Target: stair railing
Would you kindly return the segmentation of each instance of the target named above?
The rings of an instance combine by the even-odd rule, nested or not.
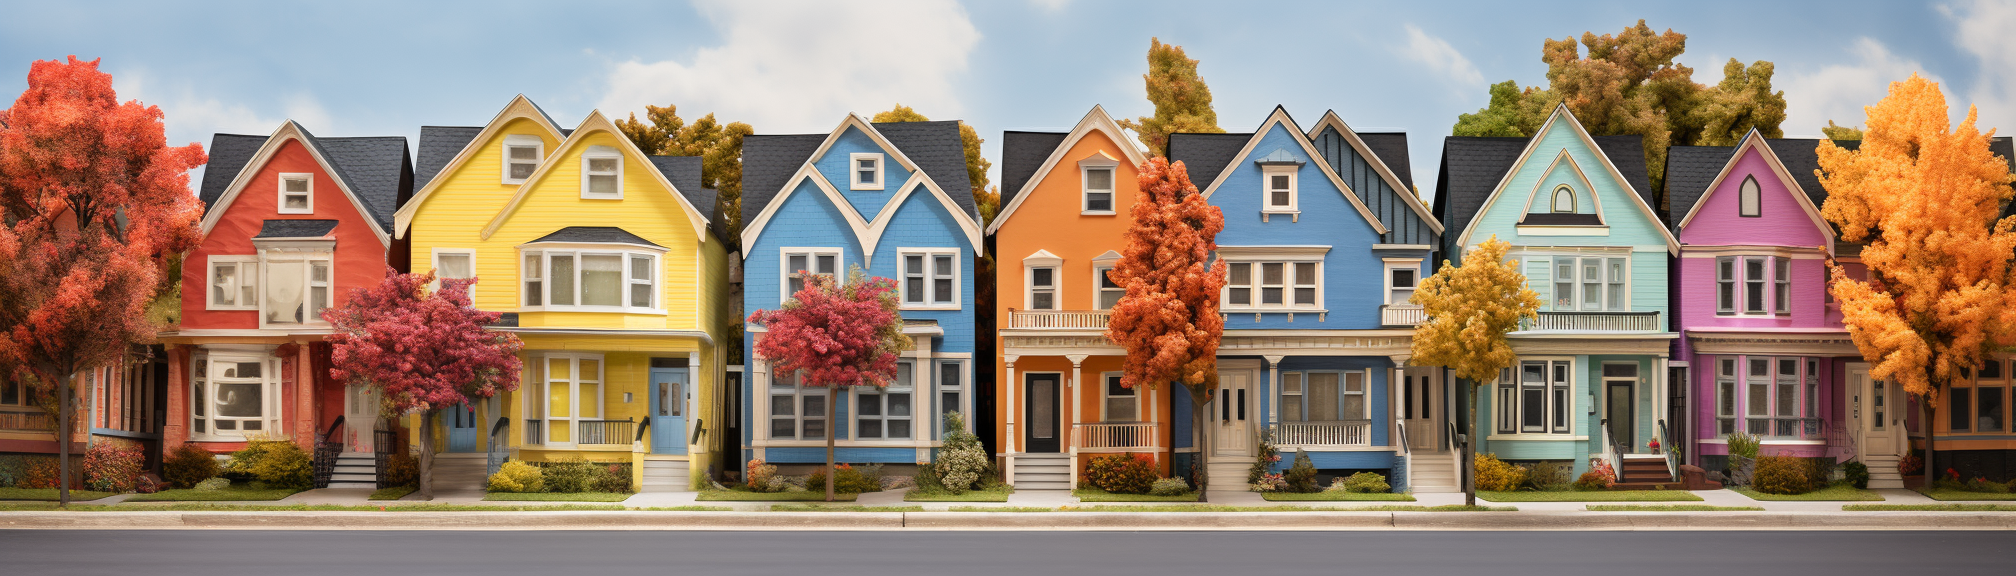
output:
[[[1683,461],[1680,442],[1671,437],[1666,420],[1660,419],[1657,423],[1657,438],[1661,446],[1665,451],[1667,467],[1672,479],[1677,482],[1682,480],[1679,467]]]
[[[1464,476],[1464,454],[1468,441],[1459,437],[1458,430],[1454,422],[1447,422],[1447,431],[1446,444],[1451,450],[1452,477],[1456,479],[1459,490],[1467,489],[1470,480]]]
[[[1617,476],[1617,481],[1622,481],[1623,475],[1623,470],[1621,458],[1623,451],[1611,434],[1608,426],[1609,418],[1600,419],[1599,427],[1601,431],[1601,441],[1603,448],[1603,453],[1599,456],[1611,466],[1612,470]]]
[[[1413,483],[1412,460],[1409,448],[1409,438],[1404,419],[1394,419],[1398,435],[1397,448],[1397,453],[1401,458],[1401,471],[1402,477],[1411,487]]]
[[[345,424],[345,417],[339,414],[327,430],[316,435],[312,464],[314,472],[313,483],[314,488],[327,488],[333,476],[335,464],[342,450],[343,444],[338,433]]]
[[[489,432],[489,438],[487,454],[487,476],[496,474],[508,457],[509,452],[508,443],[508,417],[498,417]]]

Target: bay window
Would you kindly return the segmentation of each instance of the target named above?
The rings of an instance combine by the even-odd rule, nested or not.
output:
[[[239,440],[286,432],[281,425],[280,361],[264,351],[228,352],[212,352],[205,350],[193,355],[191,365],[190,428],[194,440]]]
[[[575,246],[534,246],[523,250],[521,275],[524,307],[548,310],[600,311],[647,313],[657,313],[659,252],[626,247]]]
[[[1782,257],[1773,258],[1774,267],[1773,271],[1774,289],[1774,313],[1781,316],[1790,314],[1790,269],[1791,259]]]
[[[1627,257],[1568,257],[1554,257],[1554,311],[1627,311],[1626,290],[1629,275]]]
[[[1789,315],[1791,311],[1791,259],[1783,256],[1723,256],[1716,259],[1717,315]]]
[[[957,307],[959,303],[958,276],[958,249],[946,249],[898,248],[899,260],[902,267],[901,298],[905,307],[911,308],[934,307]]]
[[[1234,261],[1229,264],[1228,282],[1224,294],[1224,307],[1231,309],[1279,309],[1289,311],[1298,309],[1315,310],[1321,308],[1319,300],[1321,286],[1320,261]]]
[[[1765,258],[1757,256],[1743,257],[1744,287],[1743,297],[1744,305],[1742,309],[1745,314],[1760,314],[1765,312],[1765,287],[1767,279],[1765,275]]]
[[[1742,358],[1742,373],[1744,429],[1747,433],[1762,437],[1793,439],[1815,437],[1821,433],[1817,417],[1818,369],[1817,358],[1747,356]],[[1724,358],[1723,366],[1725,371],[1736,360]],[[1721,380],[1734,380],[1733,375],[1718,375]]]
[[[262,262],[264,290],[261,304],[261,326],[317,324],[325,323],[321,316],[322,311],[332,305],[331,260],[326,253],[304,253],[273,250],[266,252]]]
[[[1716,261],[1717,293],[1717,313],[1723,315],[1734,314],[1736,310],[1736,282],[1735,257],[1718,257]]]
[[[823,387],[799,386],[799,374],[772,372],[769,390],[769,409],[770,438],[788,440],[823,440],[826,435],[826,403],[828,399],[828,390]]]
[[[779,287],[784,291],[780,295],[781,300],[789,300],[805,287],[807,278],[814,276],[824,276],[830,279],[837,279],[838,271],[841,265],[841,251],[837,248],[785,248],[780,252],[781,276],[784,280]]]
[[[1516,371],[1510,370],[1501,373],[1497,396],[1499,416],[1497,430],[1500,433],[1568,434],[1572,432],[1571,418],[1572,362],[1564,360],[1523,361]]]
[[[897,376],[885,387],[856,387],[855,438],[861,440],[906,440],[912,438],[912,401],[914,397],[916,371],[914,361],[905,360],[898,363]]]

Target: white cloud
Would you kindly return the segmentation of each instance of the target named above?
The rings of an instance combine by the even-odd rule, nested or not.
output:
[[[641,110],[648,104],[676,103],[685,118],[714,111],[719,119],[750,122],[761,133],[820,132],[830,130],[846,112],[873,114],[900,102],[932,118],[955,119],[964,112],[953,80],[968,67],[968,58],[981,37],[963,8],[950,0],[930,0],[883,7],[864,6],[865,2],[791,4],[789,8],[760,3],[702,0],[697,7],[723,37],[722,45],[700,49],[692,57],[651,62],[633,60],[617,65],[599,109],[613,117]]]
[[[1967,94],[1967,100],[1980,108],[1978,126],[1984,129],[1996,127],[2003,136],[2016,132],[2016,36],[2009,33],[2016,28],[2016,5],[1977,1],[1958,7],[1941,5],[1940,10],[1956,23],[1955,44],[1978,58],[1979,68],[1972,87]],[[1949,106],[1957,109],[1958,117],[1964,118],[1966,102],[1949,102]]]
[[[1033,4],[1046,11],[1054,13],[1060,11],[1072,2],[1072,0],[1030,0]]]
[[[228,133],[254,135],[269,135],[286,119],[295,120],[314,133],[326,135],[335,134],[332,117],[321,103],[305,93],[283,98],[279,116],[268,116],[243,103],[224,101],[210,95],[198,93],[188,86],[165,88],[150,82],[146,73],[139,71],[124,71],[114,75],[115,90],[121,101],[137,100],[161,108],[167,145],[180,146],[193,142],[201,144],[207,150],[215,133]],[[204,169],[200,167],[191,172],[191,188],[199,187]]]
[[[1867,116],[1863,107],[1873,105],[1887,95],[1890,83],[1908,79],[1914,72],[1937,83],[1939,78],[1925,72],[1925,68],[1920,62],[1898,56],[1881,43],[1871,38],[1864,37],[1856,39],[1848,51],[1855,62],[1829,65],[1808,73],[1794,74],[1780,86],[1787,96],[1787,118],[1781,126],[1788,136],[1817,137],[1830,119],[1843,126],[1862,126]]]
[[[1407,43],[1400,54],[1424,66],[1428,69],[1457,84],[1468,86],[1482,86],[1484,82],[1481,72],[1465,57],[1448,42],[1425,32],[1415,25],[1409,24],[1404,27],[1408,37]]]

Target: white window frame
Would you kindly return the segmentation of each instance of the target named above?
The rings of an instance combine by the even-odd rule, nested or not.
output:
[[[1733,355],[1717,356],[1715,363],[1715,413],[1717,420],[1716,437],[1725,436],[1741,428],[1742,410],[1738,407],[1744,392],[1742,387],[1744,364],[1739,356]]]
[[[231,255],[227,256],[213,255],[207,257],[205,293],[206,310],[259,310],[260,290],[259,256],[254,255]],[[230,265],[239,284],[233,288],[238,290],[238,297],[235,302],[228,304],[219,303],[216,297],[217,272],[221,265]],[[244,292],[247,280],[251,281],[251,302],[245,302],[246,296]]]
[[[1267,214],[1299,214],[1299,165],[1270,166],[1262,166],[1262,213]],[[1284,175],[1288,178],[1286,191],[1289,203],[1285,206],[1275,205],[1273,195],[1276,190],[1273,185],[1274,177]]]
[[[1276,395],[1277,411],[1282,422],[1352,422],[1369,420],[1373,409],[1370,398],[1370,371],[1362,369],[1312,369],[1280,372],[1283,383],[1280,387],[1281,391]],[[1338,417],[1334,420],[1311,420],[1311,399],[1313,395],[1313,374],[1332,374],[1336,376],[1335,406],[1331,406]],[[1360,411],[1355,414],[1347,413],[1347,398],[1352,396],[1360,397]],[[1285,410],[1285,397],[1298,396],[1297,410]],[[1350,391],[1350,382],[1355,377],[1361,386],[1356,392]],[[1290,378],[1297,382],[1296,390],[1291,392],[1285,384]]]
[[[1227,285],[1221,290],[1221,310],[1228,313],[1285,312],[1325,312],[1324,259],[1320,256],[1304,257],[1258,257],[1250,259],[1228,259]],[[1268,284],[1264,278],[1265,266],[1271,264],[1282,266],[1282,278],[1280,284]],[[1231,284],[1231,269],[1238,266],[1247,266],[1249,283],[1243,285]],[[1282,302],[1277,304],[1264,303],[1265,289],[1276,288],[1282,290]],[[1249,290],[1248,303],[1236,304],[1231,300],[1235,287]],[[1305,282],[1298,270],[1304,263],[1313,265],[1313,285]],[[1301,303],[1296,291],[1303,288],[1313,288],[1313,301]]]
[[[933,372],[931,376],[933,384],[932,404],[937,408],[932,425],[938,439],[944,439],[944,417],[947,412],[956,411],[967,417],[968,427],[971,427],[971,413],[966,407],[969,398],[967,381],[966,361],[955,359],[939,359],[933,362]],[[957,396],[949,407],[944,400],[948,394]],[[947,379],[949,367],[951,380]]]
[[[1404,289],[1409,296],[1418,291],[1422,279],[1421,274],[1421,267],[1422,259],[1399,259],[1389,258],[1384,260],[1383,302],[1388,306],[1416,306],[1404,298],[1396,299],[1393,293],[1399,288],[1396,284],[1396,272],[1406,271],[1412,273],[1413,277],[1412,284]]]
[[[1739,283],[1738,256],[1719,256],[1715,258],[1716,290],[1716,304],[1717,316],[1733,316],[1739,314],[1741,296]]]
[[[333,254],[329,251],[301,251],[282,249],[261,249],[258,263],[259,281],[259,302],[256,306],[260,328],[289,327],[317,327],[329,325],[311,305],[315,287],[325,288],[320,309],[333,308],[335,296]],[[302,262],[302,305],[308,308],[302,311],[302,323],[269,321],[267,306],[272,303],[263,293],[272,287],[271,269],[276,262]],[[319,283],[314,280],[315,268],[318,263],[326,269],[326,278]]]
[[[585,199],[608,199],[619,200],[623,199],[625,161],[622,154],[616,148],[605,146],[589,146],[580,157],[580,198]],[[612,193],[602,193],[592,192],[590,183],[593,176],[613,176],[616,190]],[[593,160],[615,160],[615,167],[614,171],[593,171],[591,167]]]
[[[517,260],[520,266],[520,312],[558,311],[619,313],[664,315],[668,312],[663,308],[664,249],[633,244],[535,243],[520,246]],[[617,305],[582,305],[584,285],[582,276],[585,272],[584,256],[616,256],[621,263],[618,280]],[[633,259],[638,257],[648,258],[651,270],[652,306],[642,307],[632,305]],[[572,293],[569,304],[554,304],[554,283],[552,261],[555,256],[572,256],[573,263]],[[535,272],[525,267],[528,258],[538,258],[539,270]],[[538,304],[533,304],[530,292],[534,282],[538,283]]]
[[[439,279],[447,279],[439,274],[442,269],[441,262],[443,256],[450,256],[457,255],[467,257],[471,278],[476,277],[476,251],[472,249],[435,247],[431,249],[431,262],[432,270],[437,274],[437,286]]]
[[[849,157],[848,172],[849,189],[856,191],[877,191],[885,189],[886,155],[881,153],[851,153]],[[873,182],[864,181],[860,178],[862,171],[859,167],[862,160],[871,160],[875,162]]]
[[[237,347],[218,349],[204,347],[196,352],[190,364],[191,389],[188,395],[188,422],[191,441],[241,441],[256,437],[283,436],[287,433],[282,412],[281,360],[271,356],[270,349],[256,351]],[[257,384],[261,387],[261,415],[254,417],[223,417],[217,413],[216,387],[224,383]],[[212,369],[225,363],[257,363],[261,368],[261,376],[256,379],[238,377],[222,382],[221,371]],[[228,433],[220,432],[216,425],[220,419],[233,421],[236,429]],[[261,421],[261,430],[246,435],[243,422]],[[208,402],[208,407],[199,406],[198,402]]]
[[[548,447],[571,447],[579,444],[579,430],[577,423],[583,420],[602,420],[606,411],[605,403],[609,393],[608,362],[602,353],[548,352],[530,355],[537,379],[535,394],[530,395],[522,408],[523,418],[540,420],[543,427],[540,445]],[[558,418],[569,431],[567,441],[554,442],[552,432],[557,420],[550,412],[550,391],[557,384],[567,386],[567,396],[570,400],[570,415]],[[570,373],[562,377],[554,377],[549,368],[552,360],[566,360]],[[596,370],[592,380],[582,373],[582,361],[596,361]],[[583,393],[585,384],[594,384],[596,388],[591,402],[586,402]],[[592,407],[592,415],[586,408]]]
[[[1096,262],[1093,268],[1093,301],[1095,310],[1111,310],[1116,307],[1119,300],[1125,296],[1126,289],[1116,283],[1111,286],[1106,285],[1109,279],[1107,275],[1115,271],[1117,262]],[[1106,304],[1105,298],[1110,292],[1114,297],[1114,305],[1110,306]]]
[[[916,367],[920,362],[916,359],[906,358],[898,361],[898,377],[893,379],[887,387],[849,386],[851,395],[849,415],[851,431],[850,440],[869,442],[895,441],[906,442],[915,440],[919,431],[915,424],[918,400],[916,381]],[[881,430],[875,438],[869,438],[862,434],[861,422],[864,418],[864,411],[869,402],[874,402],[880,413],[864,419],[881,422]],[[892,414],[890,398],[894,393],[908,395],[909,415],[897,416]],[[888,424],[893,421],[909,422],[909,433],[902,437],[892,437],[889,433]],[[911,377],[907,382],[901,377],[906,366]]]
[[[1578,365],[1571,359],[1559,358],[1522,358],[1520,364],[1502,372],[1494,394],[1496,421],[1493,429],[1500,435],[1552,436],[1563,437],[1573,435],[1576,422],[1575,394]],[[1528,408],[1525,396],[1528,391],[1539,391],[1541,422],[1537,429],[1528,428],[1524,417]],[[1528,365],[1538,365],[1542,370],[1540,383],[1529,386],[1522,378]]]
[[[1117,215],[1117,163],[1103,160],[1099,161],[1086,160],[1080,162],[1081,184],[1081,215]],[[1093,188],[1090,178],[1092,171],[1105,171],[1108,175],[1108,187],[1102,190]],[[1107,209],[1093,209],[1091,200],[1094,194],[1104,194],[1106,197]]]
[[[961,250],[954,248],[899,248],[897,261],[900,275],[899,290],[901,309],[910,310],[957,310],[961,308],[961,275],[963,266],[960,261]],[[913,295],[910,285],[911,273],[908,257],[921,257],[924,267],[919,278],[923,295]],[[941,279],[949,281],[951,285],[950,300],[941,300],[937,298],[936,284]],[[949,270],[941,269],[940,260],[949,260]],[[911,296],[918,296],[914,302]]]
[[[1772,258],[1770,266],[1772,277],[1772,302],[1773,314],[1777,316],[1786,316],[1791,314],[1791,271],[1792,259],[1780,256]]]
[[[777,386],[778,382],[787,380],[777,378],[779,371],[772,362],[761,392],[767,396],[768,413],[763,414],[764,424],[763,430],[767,438],[774,440],[801,441],[825,440],[824,428],[818,435],[806,435],[805,425],[808,420],[826,421],[826,405],[822,404],[821,410],[808,412],[804,407],[804,399],[808,397],[820,397],[831,403],[834,397],[830,388],[814,386],[803,386],[793,381],[787,386]],[[775,434],[774,422],[780,415],[776,414],[780,398],[790,398],[784,405],[791,407],[792,414],[784,415],[792,420],[794,434],[787,437],[780,437]]]
[[[515,185],[522,184],[532,173],[536,173],[539,165],[544,161],[544,140],[537,136],[524,134],[510,134],[503,139],[502,154],[500,158],[500,183],[507,185]],[[514,160],[511,155],[512,148],[532,147],[536,158],[530,162],[531,169],[525,178],[513,178],[511,172],[512,165],[528,163],[520,160]]]
[[[1742,290],[1739,299],[1741,315],[1760,316],[1771,314],[1768,290],[1771,286],[1769,275],[1770,266],[1769,257],[1758,255],[1748,255],[1739,258]],[[1757,265],[1756,273],[1752,274],[1751,265],[1754,261]],[[1753,285],[1757,286],[1754,298],[1750,290]]]
[[[790,269],[790,257],[794,255],[806,255],[808,270],[818,266],[817,256],[833,256],[834,265],[833,278],[839,282],[846,269],[844,249],[828,247],[784,247],[779,249],[778,267],[779,271],[779,302],[790,301],[796,293],[790,288],[790,281],[799,271]],[[813,269],[812,274],[826,274]]]
[[[1025,284],[1024,305],[1027,310],[1043,310],[1054,311],[1062,309],[1062,280],[1061,275],[1062,267],[1058,265],[1031,265],[1025,267]],[[1037,270],[1048,270],[1050,274],[1050,284],[1046,286],[1037,286],[1036,281],[1036,274]],[[1050,306],[1038,308],[1036,304],[1036,296],[1040,293],[1047,293],[1050,297]]]
[[[313,173],[279,173],[276,187],[277,199],[276,209],[278,214],[314,214],[314,183],[315,179]],[[305,183],[305,190],[301,192],[288,192],[287,183],[291,180],[298,180]],[[304,201],[304,208],[289,208],[287,202],[290,196],[300,196]]]
[[[1129,393],[1122,395],[1113,394],[1113,390],[1123,376],[1123,372],[1104,372],[1099,375],[1100,398],[1100,423],[1130,423],[1143,421],[1141,400],[1142,396],[1140,388],[1121,388]],[[1112,401],[1120,399],[1131,401],[1133,407],[1131,415],[1123,414],[1114,414],[1112,410]]]
[[[1608,312],[1631,312],[1631,264],[1629,255],[1561,255],[1548,258],[1553,291],[1549,300],[1549,309],[1555,311]],[[1588,279],[1584,273],[1593,262],[1597,277]],[[1561,296],[1565,287],[1570,296],[1567,305],[1563,305]],[[1592,296],[1588,288],[1593,285],[1604,294]],[[1569,275],[1564,279],[1561,273],[1564,261],[1567,263]],[[1613,272],[1622,272],[1623,279],[1615,278]],[[1620,265],[1613,270],[1613,265]]]
[[[1739,217],[1752,218],[1761,217],[1761,188],[1753,175],[1747,175],[1739,187]]]

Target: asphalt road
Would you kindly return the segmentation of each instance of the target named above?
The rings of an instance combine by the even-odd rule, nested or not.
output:
[[[436,574],[643,575],[767,575],[814,576],[922,574],[955,576],[1265,574],[1649,575],[1655,574],[1998,575],[2016,574],[2016,532],[1239,532],[967,532],[945,533],[867,532],[578,532],[152,531],[0,531],[0,574],[34,575],[89,574],[432,575]]]

